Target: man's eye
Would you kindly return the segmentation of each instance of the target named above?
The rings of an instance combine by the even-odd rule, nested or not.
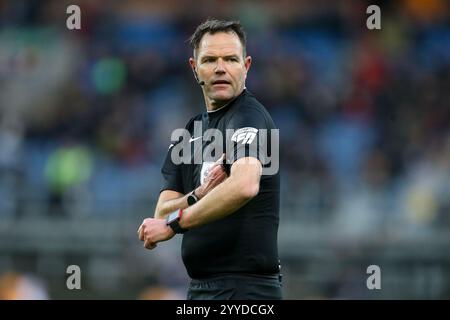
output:
[[[214,58],[206,58],[203,60],[205,63],[209,63],[214,62]]]
[[[228,61],[235,62],[239,62],[239,58],[237,57],[227,57],[226,60]]]

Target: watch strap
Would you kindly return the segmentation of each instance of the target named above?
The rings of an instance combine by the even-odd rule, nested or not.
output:
[[[170,227],[171,227],[174,232],[178,234],[182,234],[186,232],[187,230],[188,229],[184,229],[180,226],[179,222],[183,214],[183,210],[181,209],[178,210],[173,212],[167,217],[166,224]]]

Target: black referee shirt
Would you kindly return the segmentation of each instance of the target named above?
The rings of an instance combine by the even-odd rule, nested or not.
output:
[[[279,198],[280,194],[279,173],[272,175],[261,175],[259,193],[245,205],[235,212],[226,217],[190,230],[183,235],[182,248],[182,258],[190,277],[198,279],[214,275],[234,273],[269,274],[278,273],[278,261],[277,236],[279,221]],[[185,140],[174,142],[169,149],[161,171],[165,180],[162,190],[172,190],[186,194],[199,186],[207,174],[207,170],[212,162],[192,163],[174,164],[171,154],[176,148],[177,143],[190,143],[192,147],[192,159],[197,152],[203,152],[211,142],[205,141],[207,134],[206,130],[211,128],[221,130],[223,137],[223,152],[215,155],[216,160],[220,157],[222,153],[226,153],[228,161],[226,166],[228,174],[233,161],[248,155],[256,157],[264,164],[266,151],[260,152],[262,147],[260,135],[266,129],[269,135],[264,144],[271,151],[270,129],[277,129],[271,117],[263,105],[259,103],[251,93],[245,89],[242,93],[223,108],[212,112],[205,112],[196,116],[189,121],[186,127],[192,137],[191,141]],[[201,121],[203,128],[201,143],[194,143],[201,138],[194,136],[194,121]],[[236,134],[227,136],[227,129],[233,129]],[[257,134],[253,137],[252,132]]]

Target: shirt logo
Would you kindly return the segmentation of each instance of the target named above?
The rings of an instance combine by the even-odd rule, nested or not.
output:
[[[194,137],[196,138],[192,137],[189,139],[189,143],[190,143],[203,137],[201,136],[197,137]]]
[[[243,144],[251,144],[254,140],[258,131],[256,128],[250,127],[246,127],[239,129],[235,132],[231,138],[231,140],[236,142],[237,143],[241,142]]]

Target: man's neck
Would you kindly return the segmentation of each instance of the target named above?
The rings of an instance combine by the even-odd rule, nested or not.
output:
[[[218,111],[224,108],[236,98],[234,97],[233,99],[229,100],[225,103],[220,105],[221,106],[217,105],[213,107],[209,106],[207,106],[207,112],[209,113],[213,113]]]
[[[213,101],[208,101],[205,96],[206,108],[208,113],[212,113],[220,110],[226,107],[227,106],[239,96],[241,95],[245,88],[239,93],[239,94],[232,98],[230,100],[217,102]]]

